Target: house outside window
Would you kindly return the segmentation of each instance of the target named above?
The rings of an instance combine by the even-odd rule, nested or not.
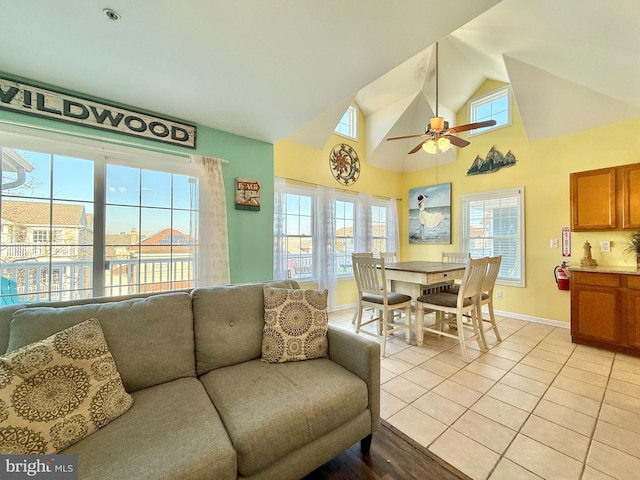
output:
[[[496,125],[473,130],[469,131],[469,136],[480,134],[493,130],[507,126],[511,124],[511,100],[509,86],[504,87],[475,99],[469,102],[469,122],[473,123],[491,120],[496,120]]]
[[[285,194],[283,231],[285,235],[285,243],[287,270],[287,278],[300,279],[309,279],[314,277],[314,266],[313,262],[314,242],[313,234],[314,216],[313,205],[314,197],[311,193],[307,194],[300,191],[293,191]]]
[[[337,199],[336,202],[335,216],[336,232],[336,260],[335,264],[338,270],[337,275],[352,275],[353,273],[351,266],[351,256],[354,252],[355,244],[355,212],[356,206],[354,201]]]
[[[389,243],[388,235],[389,229],[387,228],[388,224],[388,207],[383,205],[372,205],[372,215],[371,219],[372,225],[372,251],[375,256],[383,252],[387,252],[388,250],[387,246]]]
[[[335,133],[339,134],[352,139],[357,140],[357,108],[353,105],[351,105],[344,114],[337,125],[335,129]]]
[[[48,243],[49,241],[49,230],[39,229],[36,229],[32,230],[32,242],[35,243]]]
[[[524,286],[525,275],[524,264],[524,187],[517,188],[491,191],[465,195],[461,195],[461,245],[464,252],[469,252],[472,258],[479,258],[487,256],[502,256],[500,271],[496,282],[503,285]]]
[[[64,300],[188,288],[196,285],[194,260],[197,250],[197,239],[190,236],[190,228],[197,218],[198,180],[190,175],[188,163],[172,156],[156,154],[142,155],[135,149],[115,149],[106,154],[100,147],[52,142],[45,138],[25,137],[19,140],[0,132],[0,148],[2,170],[0,264],[3,287],[0,297],[0,304]]]
[[[323,208],[327,205],[317,206],[322,211],[334,211],[333,218],[325,221],[335,224],[335,237],[331,238],[321,239],[322,235],[313,230],[318,221],[314,207],[316,203],[316,189],[284,184],[282,192],[276,194],[280,205],[276,210],[274,217],[274,244],[276,260],[274,267],[274,277],[290,278],[306,281],[318,280],[320,265],[314,264],[314,251],[321,242],[332,242],[332,246],[325,251],[334,253],[333,259],[325,258],[326,262],[335,265],[335,274],[339,279],[353,276],[352,255],[355,251],[372,251],[375,255],[388,250],[389,241],[389,207],[383,199],[364,204],[353,195],[336,195],[334,208]]]

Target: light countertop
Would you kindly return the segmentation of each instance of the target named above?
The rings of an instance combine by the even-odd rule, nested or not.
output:
[[[640,275],[640,271],[634,266],[626,266],[604,265],[599,265],[595,267],[568,266],[569,271],[576,271],[598,273],[610,273],[619,274],[636,275]]]

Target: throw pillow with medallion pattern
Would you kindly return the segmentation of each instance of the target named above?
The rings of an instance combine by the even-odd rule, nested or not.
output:
[[[49,454],[56,453],[99,429],[128,410],[132,404],[132,398],[125,390],[98,319],[90,319],[36,342],[0,357],[0,454]]]
[[[279,363],[320,358],[328,356],[328,343],[327,339],[328,323],[327,306],[328,290],[320,291],[312,290],[279,288],[264,286],[264,324],[262,347],[262,360],[271,363]]]

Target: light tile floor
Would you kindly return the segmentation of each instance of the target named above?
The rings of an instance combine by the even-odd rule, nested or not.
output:
[[[498,328],[503,340],[500,344],[493,335],[488,335],[490,350],[485,353],[470,348],[471,363],[463,362],[457,340],[428,334],[422,347],[405,343],[403,333],[388,337],[386,358],[381,358],[381,418],[472,479],[511,480],[515,479],[586,480],[618,479],[623,480],[640,479],[640,358],[571,343],[569,329],[498,316]],[[330,313],[330,322],[342,328],[354,330],[352,323],[353,309]]]

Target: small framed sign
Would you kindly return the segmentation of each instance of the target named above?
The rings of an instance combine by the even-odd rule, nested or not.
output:
[[[257,180],[253,180],[245,178],[236,178],[236,193],[235,208],[241,210],[247,210],[260,211],[260,184]]]

